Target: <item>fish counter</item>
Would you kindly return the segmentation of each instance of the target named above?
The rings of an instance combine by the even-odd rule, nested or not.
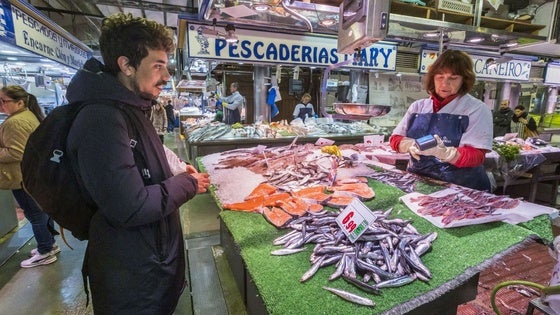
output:
[[[364,137],[375,135],[383,141],[388,131],[382,127],[373,126],[360,122],[349,123],[339,122],[302,125],[291,125],[284,122],[266,124],[244,125],[239,124],[231,126],[221,123],[212,123],[194,126],[190,128],[185,127],[184,134],[187,157],[190,161],[195,161],[199,157],[219,152],[241,148],[247,148],[262,145],[269,147],[286,145],[293,142],[302,143],[315,143],[322,140],[333,141],[337,144],[344,143],[354,144],[364,142]]]
[[[542,207],[542,212],[519,219],[513,225],[501,216],[508,207],[521,211],[533,204],[503,196],[481,195],[476,198],[495,198],[483,213],[475,209],[464,210],[465,214],[489,218],[495,216],[497,221],[486,219],[482,222],[465,223],[466,217],[446,217],[448,221],[462,224],[435,224],[429,215],[409,205],[411,194],[431,195],[447,189],[457,189],[391,168],[385,169],[374,163],[364,147],[356,145],[343,146],[338,155],[313,144],[292,145],[270,148],[258,147],[233,150],[207,155],[199,159],[199,166],[210,174],[213,197],[223,210],[220,215],[222,243],[249,314],[385,314],[456,314],[457,306],[476,297],[479,272],[504,255],[535,239],[552,240],[549,216],[554,209]],[[362,235],[352,242],[335,221],[347,205],[359,201],[374,215]],[[501,210],[500,215],[493,215],[494,210]]]

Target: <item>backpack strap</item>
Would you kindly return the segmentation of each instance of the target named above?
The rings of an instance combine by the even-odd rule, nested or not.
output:
[[[143,153],[144,151],[142,142],[140,141],[140,137],[139,130],[133,122],[135,118],[128,108],[124,104],[119,104],[119,109],[124,113],[123,118],[124,116],[126,122],[130,140],[130,146],[132,150],[135,162],[142,177],[145,186],[153,184],[150,172],[145,158]]]

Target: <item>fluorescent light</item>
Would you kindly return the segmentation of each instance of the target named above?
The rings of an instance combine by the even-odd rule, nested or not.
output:
[[[319,24],[323,26],[328,27],[334,25],[337,21],[333,18],[325,18],[327,19],[320,20]]]
[[[258,12],[263,12],[267,11],[271,9],[271,6],[268,4],[262,3],[260,4],[254,4],[251,6],[253,10],[257,11]]]

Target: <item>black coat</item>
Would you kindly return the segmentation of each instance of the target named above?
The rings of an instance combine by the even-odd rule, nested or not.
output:
[[[512,118],[514,115],[514,111],[509,108],[500,108],[493,113],[493,132],[494,132],[493,136],[495,137],[499,136],[503,136],[507,133],[511,133],[511,124]]]
[[[68,88],[67,97],[70,102],[89,100],[94,102],[80,111],[69,134],[68,149],[71,160],[78,169],[87,191],[99,208],[92,219],[83,270],[89,278],[95,314],[172,314],[185,285],[185,257],[183,236],[178,208],[197,193],[197,181],[186,173],[172,176],[160,139],[145,113],[150,110],[153,101],[141,98],[120,84],[114,76],[101,72],[103,65],[91,59],[73,78]],[[129,127],[121,110],[113,102],[122,104],[131,110],[133,117],[141,127],[138,138],[142,146],[150,176],[149,182],[145,183],[135,162],[130,145]]]

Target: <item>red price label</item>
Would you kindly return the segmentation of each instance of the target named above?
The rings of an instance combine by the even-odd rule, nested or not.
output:
[[[359,238],[360,235],[363,234],[371,222],[375,221],[376,217],[358,198],[354,198],[350,204],[344,209],[341,212],[336,219],[337,224],[350,240],[352,242]]]
[[[357,226],[357,225],[352,219],[354,216],[354,211],[351,211],[343,218],[342,223],[348,233],[352,233],[353,231]]]

